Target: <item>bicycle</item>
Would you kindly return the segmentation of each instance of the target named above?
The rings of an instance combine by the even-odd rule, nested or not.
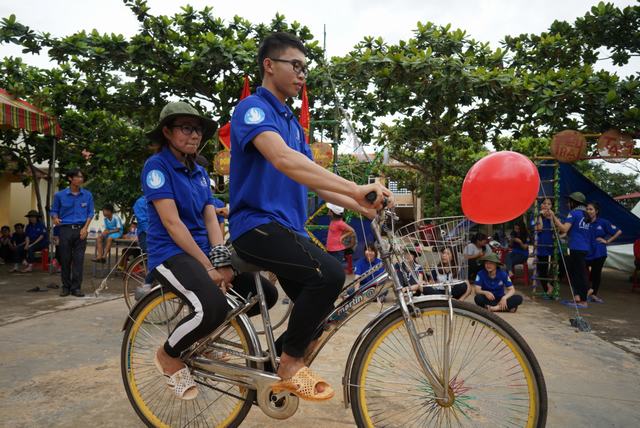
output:
[[[451,283],[441,283],[445,294],[416,297],[403,286],[396,268],[402,261],[408,245],[420,253],[420,263],[425,267],[433,267],[437,261],[436,251],[448,246],[454,254],[461,254],[468,237],[468,223],[462,218],[439,219],[439,240],[434,247],[420,236],[421,221],[394,231],[392,212],[383,209],[372,223],[376,244],[386,269],[379,280],[350,294],[343,292],[335,308],[318,327],[319,339],[305,358],[309,366],[323,347],[340,328],[384,292],[391,290],[397,302],[370,321],[355,340],[344,369],[343,392],[345,406],[351,405],[354,420],[359,427],[382,426],[494,426],[498,425],[545,427],[547,411],[547,393],[543,375],[534,354],[521,336],[503,319],[475,305],[451,300]],[[137,414],[149,426],[239,426],[254,403],[271,418],[286,419],[296,412],[299,402],[296,396],[287,393],[273,394],[269,387],[280,378],[276,375],[278,363],[269,315],[258,274],[260,267],[247,264],[235,256],[234,264],[239,270],[256,272],[257,295],[246,298],[228,293],[227,298],[232,308],[223,324],[187,351],[182,357],[199,384],[200,393],[197,399],[188,402],[177,399],[153,366],[153,353],[164,341],[175,323],[190,310],[172,293],[157,287],[133,308],[125,324],[121,355],[121,371],[127,395]],[[246,312],[258,303],[265,328],[266,350],[262,348],[254,327]],[[147,321],[156,317],[167,319],[165,324]],[[167,317],[180,305],[180,316]],[[364,275],[376,271],[377,265]]]

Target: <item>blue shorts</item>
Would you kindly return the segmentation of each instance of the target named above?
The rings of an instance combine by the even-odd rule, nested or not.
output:
[[[123,237],[121,232],[113,232],[115,233],[108,234],[105,238],[105,239],[110,238],[115,239]]]

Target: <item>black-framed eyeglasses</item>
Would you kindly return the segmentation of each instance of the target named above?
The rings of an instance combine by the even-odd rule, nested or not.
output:
[[[184,135],[186,136],[190,136],[194,132],[199,136],[203,136],[203,127],[199,126],[183,125],[174,125],[170,127],[173,128],[179,128]]]
[[[276,58],[269,58],[273,61],[279,62],[283,62],[291,64],[293,68],[293,70],[296,74],[300,74],[301,73],[306,77],[308,74],[309,69],[308,68],[305,64],[300,61],[296,60],[291,60]]]

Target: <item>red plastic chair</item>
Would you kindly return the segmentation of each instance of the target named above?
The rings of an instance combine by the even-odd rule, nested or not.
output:
[[[48,248],[45,248],[41,250],[41,268],[43,271],[47,271],[49,267],[49,255]]]
[[[517,280],[522,280],[522,281],[525,285],[529,285],[530,283],[528,264],[527,260],[523,263],[519,264],[514,264],[513,267],[514,275],[512,279],[513,284]],[[516,266],[519,266],[517,265],[522,265],[522,274],[520,275],[516,275]]]

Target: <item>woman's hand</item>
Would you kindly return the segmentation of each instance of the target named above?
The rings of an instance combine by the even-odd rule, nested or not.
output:
[[[495,299],[495,298],[494,294],[488,291],[484,291],[484,294],[489,300],[494,301]]]
[[[503,296],[500,300],[498,304],[498,308],[501,310],[507,310],[507,300],[506,296]]]
[[[232,281],[234,280],[235,276],[233,269],[229,266],[225,266],[217,269],[218,273],[222,275],[226,290],[232,288]]]
[[[223,293],[226,293],[226,289],[223,276],[217,269],[213,268],[208,268],[207,272],[209,276],[216,285],[220,288]]]

